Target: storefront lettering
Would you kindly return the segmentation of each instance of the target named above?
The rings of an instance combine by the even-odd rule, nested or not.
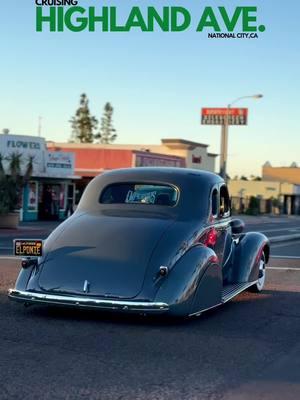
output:
[[[47,166],[47,168],[51,168],[68,169],[72,169],[72,164],[55,163],[49,163],[48,161]]]
[[[22,149],[39,150],[41,149],[40,144],[41,143],[33,142],[27,142],[19,140],[18,141],[12,140],[8,140],[7,143],[7,147],[11,148]]]
[[[177,167],[181,167],[183,166],[181,161],[182,160],[159,157],[155,157],[143,156],[137,155],[136,158],[136,166],[139,167],[143,167],[141,166],[148,167],[154,166]]]

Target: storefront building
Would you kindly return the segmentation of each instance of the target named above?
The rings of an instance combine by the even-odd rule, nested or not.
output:
[[[294,161],[290,167],[273,167],[270,162],[266,162],[263,166],[262,171],[262,176],[263,180],[268,180],[274,182],[279,182],[280,185],[287,183],[293,186],[291,193],[286,193],[282,190],[283,200],[283,209],[285,214],[295,214],[300,215],[300,169]]]
[[[262,170],[262,179],[264,180],[282,182],[286,182],[291,183],[296,185],[300,185],[300,169],[295,162],[289,167],[274,167],[269,163],[271,162],[267,162],[263,165]]]
[[[75,157],[73,153],[67,152],[59,152],[47,150],[45,139],[40,137],[19,135],[0,134],[0,153],[5,158],[4,165],[5,170],[7,171],[10,156],[14,153],[21,154],[22,168],[23,174],[29,157],[33,157],[33,171],[29,183],[24,187],[22,195],[21,204],[20,219],[24,221],[47,220],[60,220],[65,218],[68,214],[72,212],[75,202],[75,182],[80,179],[80,176],[75,176],[74,171]]]
[[[85,174],[89,171],[95,173],[100,173],[104,170],[110,169],[140,166],[167,166],[184,167],[205,170],[215,172],[215,160],[218,155],[207,152],[208,145],[181,139],[162,139],[160,145],[152,145],[142,144],[132,145],[112,144],[108,145],[98,144],[66,143],[47,142],[48,150],[67,151],[76,153],[76,160],[75,171],[80,175]],[[143,153],[142,162],[139,155]]]
[[[147,149],[134,149],[129,146],[88,144],[59,143],[47,142],[48,150],[63,152],[72,152],[76,155],[75,160],[75,174],[82,176],[81,180],[76,183],[76,202],[77,204],[85,188],[91,179],[105,171],[121,168],[144,167],[158,166],[165,167],[177,167],[182,168],[186,167],[186,160],[182,157],[175,155],[156,153]]]
[[[248,209],[251,197],[255,197],[258,201],[259,205],[259,211],[262,213],[271,213],[276,214],[281,213],[289,215],[300,215],[300,185],[295,184],[288,182],[284,182],[272,180],[263,180],[259,181],[243,180],[230,180],[228,185],[231,197],[232,205],[235,210],[242,213]]]

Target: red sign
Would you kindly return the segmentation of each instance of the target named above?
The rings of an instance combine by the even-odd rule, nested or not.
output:
[[[248,108],[202,108],[202,118],[201,123],[205,125],[224,125],[228,115],[228,125],[246,125],[248,117]]]

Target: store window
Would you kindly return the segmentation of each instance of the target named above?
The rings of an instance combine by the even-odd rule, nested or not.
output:
[[[28,191],[27,210],[30,211],[37,211],[38,205],[38,186],[37,182],[29,182],[28,187]]]

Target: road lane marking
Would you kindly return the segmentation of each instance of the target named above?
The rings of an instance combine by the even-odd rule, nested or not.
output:
[[[280,255],[273,255],[269,257],[272,258],[277,258],[281,259],[279,258],[286,259],[300,259],[300,256],[296,256]]]
[[[281,242],[281,243],[279,242],[271,244],[272,249],[273,248],[288,247],[298,245],[300,244],[299,240],[296,239],[296,240]]]
[[[299,233],[300,232],[300,228],[295,228],[295,227],[293,228],[276,228],[278,229],[272,228],[274,229],[258,230],[263,233],[275,232],[286,231],[295,232]]]
[[[300,271],[300,268],[296,267],[266,267],[266,269],[274,270],[278,270],[293,271]]]

